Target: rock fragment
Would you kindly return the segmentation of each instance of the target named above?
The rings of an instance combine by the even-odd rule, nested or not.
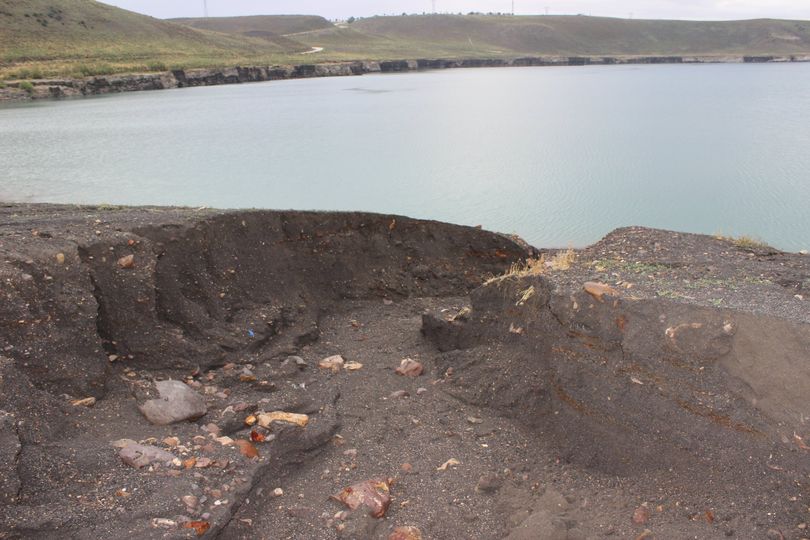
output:
[[[325,358],[319,362],[319,367],[322,369],[328,369],[336,373],[339,372],[344,365],[345,361],[341,355],[334,355],[329,357]]]
[[[497,492],[503,485],[503,480],[496,474],[481,476],[476,486],[476,491],[480,493],[491,494]]]
[[[450,467],[452,467],[460,465],[460,461],[454,458],[451,458],[444,463],[435,470],[440,471],[444,471],[448,469]]]
[[[612,287],[603,283],[597,282],[586,282],[583,286],[584,290],[599,302],[604,302],[604,295],[618,297],[619,295],[618,291]]]
[[[423,373],[424,369],[421,363],[409,358],[405,358],[400,362],[400,366],[395,370],[396,373],[403,376],[414,377],[418,377]]]
[[[643,505],[635,509],[632,518],[633,523],[641,525],[645,524],[649,520],[650,514],[648,508]]]
[[[421,532],[418,528],[410,526],[396,527],[389,537],[389,540],[422,540],[423,537]]]
[[[130,254],[125,256],[118,259],[117,263],[120,268],[125,269],[130,269],[134,268],[135,264],[135,259],[134,255]]]
[[[71,405],[78,407],[90,407],[94,406],[96,402],[96,398],[92,397],[87,397],[89,398],[78,399],[71,401]]]
[[[166,518],[153,518],[151,522],[152,527],[157,528],[172,529],[177,527],[178,523],[174,520]]]
[[[356,510],[362,506],[367,508],[371,517],[380,518],[384,516],[391,502],[390,493],[390,485],[387,480],[379,479],[373,479],[357,483],[344,489],[332,498],[343,503],[351,510]]]
[[[155,383],[160,398],[147,401],[139,407],[142,414],[152,423],[156,425],[166,425],[187,420],[197,419],[205,415],[207,410],[203,397],[181,381],[169,380]]]
[[[171,464],[175,457],[174,455],[157,447],[131,442],[122,447],[119,452],[119,456],[124,463],[134,468],[138,469],[156,462],[167,464]]]
[[[235,443],[241,454],[250,459],[255,458],[259,456],[258,450],[256,448],[251,442],[244,440],[236,440]]]
[[[261,427],[270,428],[273,422],[279,422],[293,424],[304,428],[309,422],[309,415],[292,413],[280,411],[275,411],[270,413],[262,413],[257,415],[258,423]]]

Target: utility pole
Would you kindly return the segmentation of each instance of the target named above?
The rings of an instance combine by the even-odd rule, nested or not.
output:
[[[548,16],[549,14],[549,7],[547,6],[545,6],[545,15]]]
[[[209,15],[208,10],[208,0],[203,0],[204,13],[204,17],[207,18],[208,18]]]
[[[511,6],[512,8],[511,13],[512,11],[512,16],[516,15],[515,14],[515,4],[514,0],[512,0]]]
[[[432,13],[435,14],[436,12],[436,0],[432,0]]]

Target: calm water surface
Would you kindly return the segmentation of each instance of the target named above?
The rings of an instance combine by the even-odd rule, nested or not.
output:
[[[789,250],[810,249],[810,64],[770,65],[628,66],[476,69],[290,81],[129,94],[101,98],[0,107],[0,200],[15,201],[356,210],[398,213],[516,232],[538,246],[581,246],[594,241],[618,226],[639,225],[706,233],[748,234]]]

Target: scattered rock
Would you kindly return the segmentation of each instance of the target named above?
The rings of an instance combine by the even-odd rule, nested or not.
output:
[[[56,259],[57,263],[61,265],[64,264],[66,259],[64,253],[59,253],[56,255]]]
[[[156,462],[171,464],[175,458],[174,455],[159,448],[152,446],[138,444],[133,441],[120,449],[119,456],[124,463],[138,469]]]
[[[491,494],[497,492],[503,485],[503,480],[496,474],[481,476],[476,486],[476,491],[482,493]]]
[[[204,398],[183,382],[171,380],[154,383],[160,397],[147,401],[139,407],[142,414],[152,423],[158,425],[166,425],[182,421],[196,419],[205,415],[207,411]]]
[[[369,511],[370,515],[376,518],[380,518],[384,516],[391,502],[390,493],[390,485],[387,480],[379,479],[373,479],[358,483],[346,488],[332,498],[342,503],[352,510],[356,510],[362,506],[366,507]]]
[[[251,442],[244,440],[238,440],[234,442],[244,456],[251,459],[259,456],[258,450],[256,448]]]
[[[389,396],[389,398],[395,399],[408,397],[409,393],[405,390],[397,390],[399,391],[392,392]]]
[[[307,363],[302,357],[298,356],[288,356],[286,360],[288,362],[294,363],[294,364],[300,368],[304,368],[308,365]]]
[[[422,534],[419,528],[409,526],[395,528],[389,537],[389,540],[422,540]]]
[[[219,426],[213,423],[209,423],[205,425],[202,429],[212,435],[217,436],[219,435],[221,431]]]
[[[649,519],[650,515],[648,508],[644,505],[642,505],[635,509],[632,517],[632,521],[636,524],[642,525],[646,523]]]
[[[325,358],[319,362],[319,367],[323,369],[328,369],[336,373],[340,371],[344,365],[345,361],[341,355],[336,355]]]
[[[273,496],[276,497],[282,497],[284,494],[284,492],[282,488],[275,488],[273,491]]]
[[[452,467],[460,465],[460,461],[454,458],[451,458],[444,463],[435,470],[440,471],[444,471],[448,469],[450,467]]]
[[[165,518],[153,518],[151,522],[152,527],[156,528],[171,529],[178,527],[178,523],[174,520],[169,519]]]
[[[71,401],[71,405],[79,407],[91,407],[95,405],[96,401],[96,397],[89,397],[87,398],[79,399]]]
[[[196,532],[197,536],[202,536],[208,531],[210,527],[210,523],[207,521],[191,521],[184,524],[183,527],[188,529],[192,529]]]
[[[349,361],[351,362],[346,362],[343,366],[345,370],[350,371],[354,371],[359,370],[363,368],[363,364],[353,361]]]
[[[175,437],[167,437],[162,440],[163,444],[169,447],[174,447],[179,446],[180,442],[179,438]]]
[[[216,437],[214,440],[219,443],[223,446],[229,446],[234,444],[234,439],[231,439],[233,438],[226,436],[222,436],[224,437]]]
[[[120,449],[132,444],[138,444],[136,440],[129,439],[123,438],[125,439],[121,439],[114,441],[113,440],[110,444],[114,447]]]
[[[126,256],[119,258],[117,262],[118,266],[123,269],[130,269],[134,268],[135,264],[135,256],[131,254]]]
[[[599,302],[604,302],[604,297],[605,295],[617,297],[620,295],[617,290],[605,284],[597,282],[586,282],[583,286],[584,290]]]
[[[399,367],[395,370],[397,374],[404,376],[413,377],[417,377],[422,374],[424,369],[422,364],[416,361],[409,358],[404,358],[401,362]]]
[[[297,425],[300,427],[305,427],[309,421],[308,415],[278,411],[269,413],[262,413],[257,415],[258,423],[261,427],[270,428],[273,422],[279,422]]]

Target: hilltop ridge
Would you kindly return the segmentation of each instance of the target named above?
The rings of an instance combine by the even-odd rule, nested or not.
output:
[[[274,58],[310,48],[287,39],[277,42],[198,29],[150,17],[91,0],[0,0],[0,79],[4,78],[35,78],[38,73],[45,75],[89,75],[128,71],[153,71],[188,62],[193,65],[230,65],[244,58]]]
[[[429,15],[384,16],[374,17],[334,25],[321,16],[287,15],[160,20],[89,0],[0,0],[0,80],[26,80],[53,77],[78,77],[202,68],[209,69],[366,61],[425,60],[475,61],[484,66],[489,59],[505,66],[523,57],[640,57],[695,56],[735,61],[745,56],[794,60],[810,57],[810,22],[768,19],[725,22],[636,20],[581,16]]]
[[[589,55],[670,55],[789,54],[810,52],[810,21],[758,20],[716,22],[700,21],[636,20],[583,16],[436,15],[417,15],[413,16],[375,17],[359,20],[351,24],[309,33],[300,37],[303,42],[349,56],[361,56],[372,50],[378,55],[392,54],[402,56],[404,49],[414,54],[441,56]]]

